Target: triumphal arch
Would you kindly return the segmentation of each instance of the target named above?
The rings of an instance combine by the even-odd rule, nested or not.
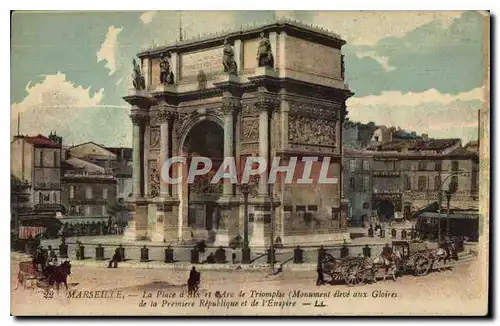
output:
[[[176,243],[202,239],[217,245],[227,245],[232,239],[248,235],[250,246],[267,246],[272,234],[285,245],[341,242],[348,238],[345,207],[341,192],[342,123],[347,113],[345,102],[352,94],[344,80],[344,63],[341,47],[346,43],[337,34],[288,20],[268,24],[176,43],[143,51],[134,62],[134,86],[123,99],[130,104],[133,129],[133,194],[130,200],[134,218],[126,233],[129,239],[146,239],[157,242]],[[282,177],[271,187],[263,173],[248,198],[246,220],[242,188],[225,180],[220,184],[211,184],[206,176],[200,176],[192,183],[169,184],[162,180],[161,171],[165,161],[174,156],[186,157],[188,161],[196,156],[211,157],[215,168],[226,157],[232,156],[240,163],[250,156],[264,157],[270,161],[279,156],[283,166],[293,157],[319,157],[312,165],[313,175],[325,158],[329,158],[329,175],[339,178],[336,184],[285,184]],[[189,163],[172,168],[169,172],[173,177],[185,178]]]

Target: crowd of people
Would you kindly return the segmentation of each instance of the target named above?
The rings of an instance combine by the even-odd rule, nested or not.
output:
[[[64,223],[61,228],[59,232],[59,236],[71,237],[84,236],[107,235],[122,235],[126,226],[126,223],[113,222],[110,217],[107,222],[101,221],[95,222],[69,223]]]

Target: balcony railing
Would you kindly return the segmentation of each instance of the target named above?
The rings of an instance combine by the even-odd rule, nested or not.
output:
[[[46,203],[44,204],[35,204],[34,206],[35,210],[58,210],[62,209],[62,205],[61,204],[53,203]]]
[[[35,189],[42,189],[55,190],[59,190],[60,188],[60,183],[58,182],[35,182]]]
[[[67,178],[91,178],[96,179],[94,178],[103,179],[114,179],[115,177],[113,173],[111,172],[89,172],[71,171],[68,171],[64,172],[64,177]]]

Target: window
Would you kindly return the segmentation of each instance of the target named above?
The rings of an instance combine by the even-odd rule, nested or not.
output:
[[[459,167],[459,162],[457,161],[453,161],[452,164],[452,171],[458,171]]]
[[[410,176],[406,175],[405,176],[405,190],[411,190],[411,180]]]
[[[349,177],[349,187],[351,191],[355,191],[356,186],[355,185],[355,178],[351,177],[350,179]]]
[[[418,179],[418,190],[421,191],[425,191],[427,188],[427,178],[424,176],[420,176]]]
[[[106,216],[108,215],[107,212],[107,207],[106,205],[102,205],[102,216]]]
[[[40,163],[40,167],[43,167],[43,151],[41,148],[39,153],[40,155],[39,163],[40,161],[39,165]]]
[[[422,171],[426,170],[426,162],[424,161],[419,161],[418,164],[418,170]]]
[[[368,171],[369,169],[369,162],[368,160],[364,160],[363,163],[363,170]]]
[[[91,210],[92,212],[91,207],[92,206],[88,205],[86,206],[85,207],[85,215],[90,216],[91,216]]]
[[[441,188],[441,177],[439,176],[435,176],[434,182],[434,186],[435,190],[438,190],[438,192]]]
[[[306,206],[296,206],[296,212],[305,212],[306,210]]]
[[[108,199],[108,189],[106,188],[103,189],[103,195],[102,193],[103,199]]]
[[[69,191],[70,189],[69,194],[70,199],[73,199],[75,195],[75,186],[71,185]]]
[[[441,171],[442,166],[441,161],[436,161],[435,164],[435,171]]]
[[[364,202],[363,205],[363,209],[369,209],[369,203],[368,202]]]
[[[350,171],[355,171],[356,169],[356,162],[355,160],[351,160],[349,161],[350,165]]]
[[[317,211],[318,209],[319,208],[315,205],[309,205],[308,207],[308,211]]]
[[[58,167],[58,158],[57,151],[54,151],[53,154],[53,165],[54,167]]]
[[[91,186],[87,186],[86,189],[86,199],[92,199],[93,195],[92,192],[92,188]]]
[[[369,176],[363,176],[363,189],[364,191],[368,191],[369,189]]]
[[[285,205],[284,207],[284,211],[287,212],[293,212],[293,206],[289,205]]]
[[[57,203],[57,196],[56,192],[52,192],[52,201],[53,203]]]
[[[43,195],[40,191],[39,194],[39,203],[42,204],[44,200],[43,201],[44,197],[43,199]]]

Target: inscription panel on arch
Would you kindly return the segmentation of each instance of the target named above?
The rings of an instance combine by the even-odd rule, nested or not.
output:
[[[222,61],[223,51],[222,47],[219,47],[206,50],[182,54],[181,53],[180,60],[181,65],[180,68],[180,74],[181,78],[197,76],[201,69],[206,74],[217,73],[223,71],[223,66]]]

